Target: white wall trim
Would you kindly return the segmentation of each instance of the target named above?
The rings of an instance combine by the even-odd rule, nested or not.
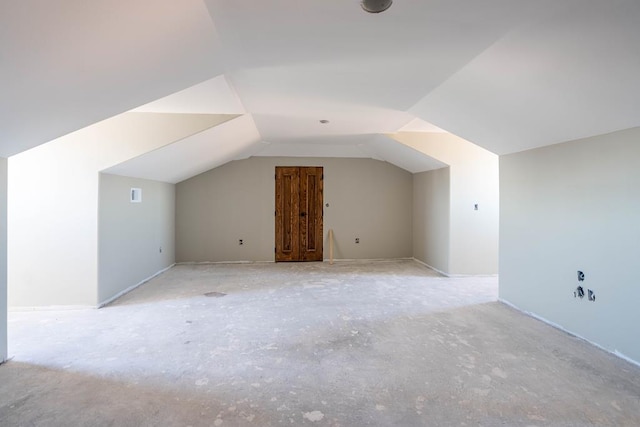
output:
[[[446,277],[453,278],[467,278],[474,277],[478,278],[483,277],[498,277],[498,274],[469,274],[471,275],[463,274],[452,274],[446,273],[420,260],[414,257],[410,258],[417,262],[429,268]]]
[[[410,259],[412,259],[418,263],[442,275],[446,277],[452,277],[451,275],[440,270],[418,259],[414,257]]]
[[[102,308],[135,289],[151,280],[161,274],[169,270],[174,267],[177,263],[174,263],[169,266],[159,271],[145,279],[134,285],[122,291],[102,302],[98,304],[97,309]]]
[[[21,306],[9,307],[8,310],[10,312],[18,312],[41,311],[61,311],[84,310],[89,310],[96,309],[96,306],[86,305],[54,305],[52,306]]]
[[[411,260],[414,258],[408,257],[404,258],[385,258],[363,259],[335,259],[334,257],[334,262],[390,262],[407,260]],[[322,261],[327,263],[331,261],[328,258]]]
[[[252,261],[245,260],[241,261],[192,261],[178,262],[174,265],[199,265],[222,264],[246,264],[275,263],[275,261]],[[407,257],[405,258],[388,258],[366,259],[334,259],[334,262],[389,262],[405,260],[413,260],[415,258]],[[330,260],[327,258],[322,260],[327,264]],[[286,261],[281,263],[287,263]]]
[[[225,264],[256,264],[275,263],[275,261],[258,261],[243,260],[239,261],[190,261],[178,262],[174,265],[204,265]]]
[[[497,274],[449,274],[448,277],[455,278],[484,278],[482,277],[489,278],[495,278],[500,276]]]
[[[498,301],[526,315],[536,319],[554,328],[566,333],[571,336],[575,337],[588,343],[606,352],[637,366],[640,367],[640,362],[630,358],[616,350],[610,350],[584,337],[566,329],[558,324],[548,320],[547,319],[536,314],[522,309],[506,300],[499,298]]]

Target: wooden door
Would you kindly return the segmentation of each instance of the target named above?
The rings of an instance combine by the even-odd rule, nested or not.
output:
[[[275,247],[276,261],[322,261],[323,254],[323,167],[276,167],[275,203],[276,207],[275,218],[276,243]]]
[[[275,244],[276,261],[298,261],[300,256],[299,209],[300,195],[299,191],[300,183],[300,168],[296,167],[276,167],[275,214],[276,218],[275,223],[276,245]]]
[[[322,261],[323,257],[323,167],[300,167],[300,210],[299,214],[300,220],[300,259],[303,261]]]

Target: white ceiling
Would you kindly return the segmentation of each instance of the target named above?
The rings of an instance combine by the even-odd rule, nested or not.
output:
[[[180,182],[193,176],[219,166],[230,161],[249,157],[263,145],[250,115],[243,115],[189,137],[112,167],[102,172],[173,183]]]
[[[247,115],[165,149],[194,165],[163,180],[181,179],[208,164],[248,155],[311,155],[380,158],[412,171],[432,169],[443,165],[381,135],[404,131],[449,131],[499,155],[640,125],[640,2],[636,0],[483,0],[396,0],[389,10],[380,14],[363,13],[358,0],[180,0],[141,0],[87,3],[75,0],[24,0],[3,5],[0,20],[0,155],[8,156],[89,124],[142,105],[138,111]],[[161,153],[153,152],[130,170],[163,170]]]
[[[544,15],[529,19],[525,25],[516,26],[418,102],[410,111],[495,153],[503,154],[639,126],[640,122],[640,0],[595,1],[575,0],[555,2],[547,7]]]
[[[172,0],[90,1],[69,0],[22,0],[0,2],[0,156],[7,157],[76,130],[118,114],[223,73],[223,65],[217,34],[202,0],[180,0],[179,4]]]
[[[136,112],[172,113],[195,114],[244,114],[245,110],[240,100],[234,90],[228,83],[223,74],[212,79],[205,81],[132,110]]]

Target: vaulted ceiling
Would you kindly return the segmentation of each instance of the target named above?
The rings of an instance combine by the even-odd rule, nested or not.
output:
[[[10,156],[106,118],[131,110],[176,113],[235,114],[239,117],[120,167],[112,172],[135,174],[175,181],[230,160],[251,155],[300,155],[370,157],[389,161],[413,172],[442,166],[440,162],[420,154],[386,136],[401,131],[450,132],[495,153],[505,154],[640,125],[640,3],[636,0],[484,0],[395,0],[391,8],[382,14],[366,14],[355,0],[130,0],[126,1],[70,0],[23,0],[14,2],[3,1],[0,7],[0,156]],[[156,173],[177,157],[186,166],[169,176]]]

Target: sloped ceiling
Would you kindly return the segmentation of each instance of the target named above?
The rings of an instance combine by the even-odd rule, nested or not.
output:
[[[204,4],[199,0],[169,0],[92,1],[63,0],[22,0],[18,1],[3,1],[0,7],[0,156],[7,157],[190,86],[222,73],[223,66],[217,34]]]
[[[363,13],[356,0],[311,1],[279,0],[258,3],[252,0],[205,0],[225,48],[228,76],[265,140],[275,144],[313,137],[334,145],[353,136],[397,132],[417,118],[466,139],[499,155],[640,125],[640,3],[636,0],[599,1],[595,0],[489,0],[475,3],[464,0],[397,0],[388,11],[375,15]],[[331,120],[326,127],[312,126],[319,119]]]
[[[194,135],[102,171],[107,173],[154,180],[172,183],[176,183],[221,165],[229,161],[248,157],[259,149],[261,145],[261,140],[250,115],[244,115],[230,120]]]
[[[633,127],[640,126],[640,1],[609,1],[560,1],[544,7],[544,14],[533,17],[524,25],[516,26],[414,105],[409,111],[498,154],[514,152]]]
[[[134,109],[135,112],[151,112],[174,113],[199,114],[244,114],[245,110],[239,98],[224,76],[224,74],[190,87]]]
[[[413,171],[443,166],[382,134],[446,130],[499,155],[640,125],[640,3],[636,0],[487,0],[479,3],[466,0],[396,0],[388,12],[367,15],[355,0],[184,0],[178,3],[166,0],[90,3],[71,1],[26,0],[5,6],[0,16],[1,78],[0,121],[1,156],[15,153],[96,121],[141,105],[141,111],[247,114],[222,125],[226,128],[206,134],[230,148],[237,140],[238,155],[326,155],[378,157]],[[178,144],[188,151],[203,145],[206,135],[200,135],[190,144],[186,139]],[[209,147],[207,159],[212,165],[232,154],[222,149],[219,156]]]

